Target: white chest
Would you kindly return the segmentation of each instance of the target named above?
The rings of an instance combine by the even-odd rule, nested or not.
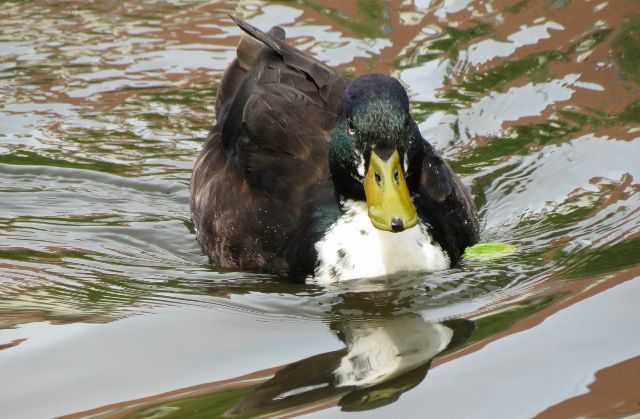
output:
[[[378,230],[372,224],[368,216],[366,202],[348,201],[345,205],[345,214],[328,229],[323,239],[316,244],[318,263],[314,276],[317,282],[325,284],[350,279],[379,276],[404,271],[431,271],[450,268],[450,258],[430,236],[424,226],[420,224],[413,228],[399,233],[394,233]]]

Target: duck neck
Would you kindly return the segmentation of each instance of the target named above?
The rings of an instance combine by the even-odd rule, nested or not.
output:
[[[342,199],[365,200],[365,195],[361,177],[358,171],[358,165],[365,163],[360,161],[361,157],[355,152],[353,142],[348,133],[346,127],[346,121],[339,122],[332,135],[329,151],[329,165],[336,196]]]

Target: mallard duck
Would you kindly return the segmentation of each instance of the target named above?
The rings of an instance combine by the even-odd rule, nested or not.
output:
[[[465,248],[479,240],[477,216],[468,192],[444,160],[421,134],[410,114],[407,92],[397,79],[381,74],[367,74],[351,80],[330,67],[286,43],[284,30],[276,26],[266,33],[239,19],[231,18],[246,32],[237,48],[237,55],[224,74],[218,89],[216,104],[216,123],[205,142],[192,174],[190,203],[197,239],[213,264],[219,267],[271,273],[297,281],[313,278],[320,284],[405,271],[432,271],[448,268],[457,262]]]

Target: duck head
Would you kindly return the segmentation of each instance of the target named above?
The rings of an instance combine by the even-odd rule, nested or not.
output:
[[[418,219],[412,196],[417,192],[423,156],[422,138],[415,122],[411,119],[406,91],[395,78],[379,74],[371,74],[357,78],[350,83],[344,93],[341,114],[332,135],[329,156],[331,173],[336,191],[344,199],[367,200],[369,218],[375,227],[383,231],[399,232],[417,225]]]

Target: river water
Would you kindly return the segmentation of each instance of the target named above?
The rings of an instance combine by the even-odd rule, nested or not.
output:
[[[1,1],[0,36],[0,417],[34,418],[66,415],[108,417],[328,416],[360,414],[377,417],[617,417],[640,412],[640,110],[640,4],[637,0],[581,1],[558,0],[218,1],[36,1]],[[483,241],[515,244],[515,252],[496,258],[467,259],[448,271],[355,281],[328,287],[288,284],[265,275],[226,271],[209,266],[195,239],[189,212],[189,184],[191,167],[212,124],[217,83],[234,54],[240,32],[227,17],[233,13],[264,29],[279,23],[293,44],[350,75],[381,72],[399,77],[411,93],[412,112],[423,133],[449,161],[471,189],[480,214]]]

